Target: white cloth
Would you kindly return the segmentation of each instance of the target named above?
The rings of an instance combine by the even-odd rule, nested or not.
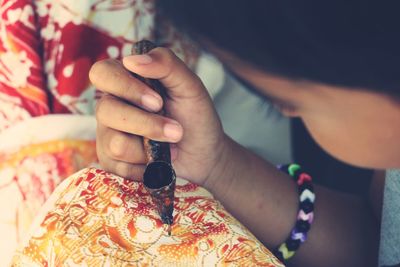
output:
[[[259,97],[251,93],[232,77],[226,74],[224,85],[220,91],[214,98],[214,102],[218,113],[221,119],[225,132],[236,141],[259,155],[274,164],[293,162],[291,144],[290,120],[282,115],[267,102]]]

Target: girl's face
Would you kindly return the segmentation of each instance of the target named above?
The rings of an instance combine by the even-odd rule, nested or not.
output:
[[[400,167],[400,100],[366,90],[341,87],[305,81],[295,81],[271,75],[243,62],[224,52],[215,49],[211,49],[234,73],[251,84],[272,101],[281,111],[284,115],[292,117],[300,117],[304,122],[313,137],[319,144],[323,148],[333,156],[348,163],[362,167],[383,169]]]

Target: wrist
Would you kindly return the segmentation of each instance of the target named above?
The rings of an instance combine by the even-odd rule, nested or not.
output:
[[[212,168],[208,177],[203,184],[204,189],[205,188],[221,201],[230,190],[230,189],[233,184],[235,179],[241,171],[241,161],[237,161],[238,155],[237,157],[238,149],[239,145],[233,140],[225,134],[217,155],[215,164],[213,168]],[[241,158],[245,158],[242,155]]]

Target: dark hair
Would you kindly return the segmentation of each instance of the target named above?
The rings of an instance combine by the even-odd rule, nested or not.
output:
[[[159,0],[156,5],[164,16],[168,16],[178,27],[194,37],[203,37],[222,48],[268,72],[288,78],[315,81],[334,85],[366,88],[400,96],[400,1],[389,0],[378,1],[363,0],[359,1],[349,0],[320,1],[274,0],[195,0]]]

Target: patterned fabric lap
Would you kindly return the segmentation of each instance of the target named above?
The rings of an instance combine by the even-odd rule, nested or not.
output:
[[[175,211],[175,219],[172,230],[172,235],[168,236],[165,227],[161,222],[150,196],[141,183],[124,179],[95,168],[89,168],[81,171],[70,177],[57,189],[42,210],[34,227],[30,238],[15,255],[13,262],[14,266],[28,264],[42,266],[117,266],[283,266],[249,231],[236,220],[204,189],[181,179],[177,180]]]

